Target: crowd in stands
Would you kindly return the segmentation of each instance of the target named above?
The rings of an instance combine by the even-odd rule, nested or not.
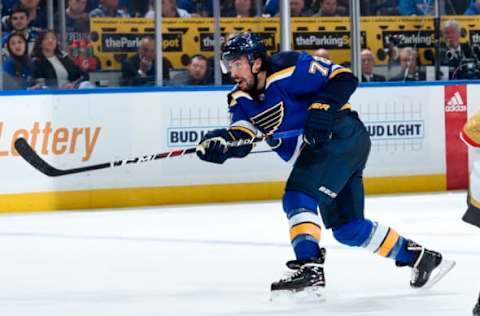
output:
[[[56,33],[47,28],[46,0],[2,0],[2,48],[4,79],[4,88],[67,88],[88,87],[89,72],[101,71],[99,61],[93,54],[90,42],[90,18],[155,17],[155,0],[65,0],[66,47],[61,47],[61,42]],[[451,20],[442,26],[443,37],[441,53],[441,64],[448,67],[447,78],[452,79],[463,79],[480,78],[479,61],[480,51],[478,47],[460,43],[461,29],[457,21]],[[399,74],[375,74],[375,53],[365,48],[361,54],[363,81],[395,81],[426,80],[425,72],[418,61],[417,50],[413,47],[404,47],[398,50],[398,55],[395,61]],[[125,58],[122,62],[120,85],[127,86],[154,85],[156,77],[155,40],[148,36],[139,41],[137,54]],[[186,69],[174,69],[170,61],[164,57],[162,64],[164,83],[171,85],[206,85],[213,84],[212,60],[194,52],[184,63]],[[433,0],[360,0],[361,15],[376,16],[401,15],[412,16],[434,15]],[[290,12],[292,17],[314,17],[349,16],[349,0],[290,0]],[[221,0],[221,16],[226,17],[273,17],[279,15],[279,0]],[[213,0],[162,0],[162,17],[170,18],[211,17],[213,13]],[[453,15],[480,15],[480,0],[445,0],[441,13]],[[313,54],[326,58],[330,58],[328,51],[320,47]],[[55,30],[60,30],[60,17],[55,7]]]
[[[134,1],[122,0],[66,0],[73,18],[98,17],[154,17],[154,0],[138,0]],[[433,0],[359,0],[362,15],[374,16],[379,15],[432,15],[434,9]],[[349,0],[290,0],[292,16],[341,16],[349,14]],[[260,0],[260,12],[257,12],[257,0],[220,0],[221,15],[226,17],[237,16],[277,16],[279,9],[279,0]],[[168,17],[213,16],[213,0],[162,0],[162,15]],[[45,28],[47,23],[45,6],[46,0],[2,0],[2,22],[5,22],[13,9],[20,6],[29,12],[30,26]],[[445,15],[475,15],[480,13],[480,0],[444,0],[445,6],[442,10]]]

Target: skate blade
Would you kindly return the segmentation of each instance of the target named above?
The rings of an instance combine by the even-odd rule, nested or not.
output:
[[[452,260],[447,260],[443,259],[439,266],[434,270],[429,280],[422,288],[423,289],[429,289],[439,281],[455,266],[456,262]]]
[[[315,286],[317,287],[310,287],[305,289],[301,291],[281,290],[271,291],[270,301],[275,302],[295,303],[296,302],[325,302],[324,287]]]

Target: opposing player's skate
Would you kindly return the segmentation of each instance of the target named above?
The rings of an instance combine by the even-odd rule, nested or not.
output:
[[[407,265],[412,267],[412,276],[410,282],[410,286],[413,288],[430,288],[448,273],[455,265],[455,261],[444,259],[441,254],[435,251],[427,249],[419,245],[412,241],[408,241],[407,248],[415,253],[413,258],[410,263],[404,264],[397,262],[397,266],[403,266]]]
[[[473,316],[480,316],[480,295],[479,295],[476,305],[474,307],[473,312]]]
[[[278,281],[272,283],[271,286],[272,298],[278,297],[280,295],[293,295],[298,296],[300,295],[310,297],[320,297],[322,290],[325,286],[324,262],[325,260],[325,249],[321,248],[321,258],[312,260],[301,261],[297,260],[288,261],[286,264],[290,270],[286,276]]]

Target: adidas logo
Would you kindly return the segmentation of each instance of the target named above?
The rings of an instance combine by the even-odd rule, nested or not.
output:
[[[448,102],[445,108],[446,113],[447,112],[466,112],[467,110],[467,106],[465,105],[460,93],[457,91]]]

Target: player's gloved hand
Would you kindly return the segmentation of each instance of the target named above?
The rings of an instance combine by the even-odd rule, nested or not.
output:
[[[332,137],[332,132],[335,120],[334,112],[332,113],[322,109],[322,110],[313,109],[308,111],[307,117],[305,123],[304,130],[304,134],[303,138],[306,144],[315,150],[318,150],[324,146]]]
[[[218,130],[209,131],[202,139],[196,148],[196,153],[198,157],[202,160],[210,162],[219,164],[223,164],[227,159],[231,157],[228,151],[229,149],[227,145],[227,139],[230,139],[227,129],[216,129]]]

